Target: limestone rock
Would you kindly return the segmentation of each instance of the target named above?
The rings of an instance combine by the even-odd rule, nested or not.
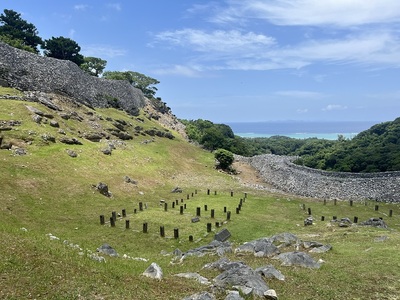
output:
[[[296,252],[292,252],[282,253],[275,258],[281,260],[283,266],[300,266],[308,268],[313,268],[317,269],[320,268],[321,264],[317,262],[309,255],[303,252],[299,252],[295,251]]]
[[[153,262],[142,274],[144,276],[154,279],[162,280],[163,276],[163,274],[162,270],[160,266]]]
[[[97,247],[97,252],[105,254],[113,257],[117,257],[119,256],[115,249],[113,248],[108,244],[103,244],[103,245],[98,248]]]

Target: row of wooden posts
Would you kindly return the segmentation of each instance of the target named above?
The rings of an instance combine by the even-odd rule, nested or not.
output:
[[[308,215],[311,216],[312,214],[312,212],[310,207],[307,208],[308,212]],[[393,211],[391,208],[389,211],[389,217],[392,217],[393,215]],[[358,222],[358,218],[356,215],[353,220],[353,223],[357,223]],[[379,205],[375,205],[374,210],[375,211],[379,211]],[[350,200],[349,203],[350,206],[353,206],[353,200]],[[305,204],[302,204],[303,211],[304,210],[306,210],[306,208]],[[325,220],[325,216],[321,216],[321,221],[323,221]],[[334,205],[337,205],[337,201],[338,200],[334,199]],[[333,216],[333,220],[337,220],[337,216]],[[326,199],[325,201],[324,199],[324,205],[328,204],[327,203]],[[367,206],[367,202],[365,202],[365,206]],[[379,218],[382,219],[384,218]]]
[[[239,214],[245,201],[247,197],[247,193],[244,193],[244,199],[241,198],[239,203],[236,209],[236,214]],[[117,217],[117,213],[113,210],[110,220],[110,226],[115,228],[115,224]],[[231,211],[228,211],[226,205],[224,208],[224,213],[226,213],[226,220],[229,221],[231,220]],[[142,233],[148,233],[148,222],[144,222],[142,228]],[[165,230],[164,226],[160,226],[160,236],[165,238]],[[179,229],[174,227],[174,238],[177,239],[179,238]],[[105,226],[105,216],[100,214],[100,224]],[[196,216],[199,217],[201,216],[201,207],[196,207]],[[180,206],[180,214],[182,215],[186,207],[186,203]],[[207,231],[208,233],[212,231],[212,223],[207,223]],[[125,228],[128,229],[130,228],[130,220],[125,220]],[[215,209],[211,209],[210,213],[211,213],[210,217],[215,219]],[[179,200],[172,201],[172,208],[179,204]],[[139,211],[143,211],[143,203],[139,201]],[[164,202],[164,211],[168,211],[168,203]],[[126,209],[122,209],[122,217],[125,218],[126,216]],[[218,228],[223,225],[219,222],[215,222],[215,227]],[[204,204],[204,211],[208,211],[208,206]],[[193,235],[189,235],[189,241],[193,241]],[[207,195],[210,195],[210,189],[207,190]],[[234,194],[233,191],[230,192],[232,198]],[[187,199],[190,199],[190,194],[187,194]],[[192,197],[197,193],[197,189],[194,194],[193,192]],[[136,214],[138,210],[134,209],[134,213]],[[214,191],[214,195],[217,195],[217,191]],[[183,203],[183,199],[181,199],[181,203]]]

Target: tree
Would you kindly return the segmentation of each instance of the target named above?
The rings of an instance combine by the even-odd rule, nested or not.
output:
[[[84,57],[79,53],[81,49],[80,47],[74,40],[60,36],[62,37],[52,37],[51,39],[45,40],[42,47],[45,51],[44,52],[45,56],[51,57],[64,60],[69,60],[75,63],[79,66],[84,62]]]
[[[124,72],[118,71],[107,71],[103,73],[103,78],[111,79],[116,80],[126,80],[130,82],[134,87],[140,89],[147,98],[154,98],[156,93],[157,89],[154,85],[161,83],[155,79],[145,75],[138,72],[128,71]]]
[[[234,160],[234,156],[233,153],[227,150],[223,149],[219,149],[217,150],[216,150],[214,155],[215,157],[218,162],[218,166],[217,167],[222,169],[224,170],[229,170]]]
[[[23,49],[23,46],[27,46],[34,50],[32,52],[39,53],[37,46],[42,43],[42,39],[38,35],[38,31],[34,25],[22,19],[20,14],[12,10],[4,9],[4,13],[0,15],[0,32],[1,40],[11,45],[12,46],[16,46]]]
[[[89,74],[93,76],[99,77],[102,74],[105,67],[107,63],[107,61],[94,57],[84,57],[84,61],[80,66],[80,68]]]

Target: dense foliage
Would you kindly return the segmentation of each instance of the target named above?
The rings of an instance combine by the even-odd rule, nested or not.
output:
[[[373,172],[400,171],[400,117],[392,122],[387,122],[375,125],[369,129],[362,132],[352,139],[347,139],[339,135],[336,141],[315,138],[297,139],[281,136],[275,136],[268,138],[244,138],[234,135],[230,127],[223,124],[216,124],[206,120],[182,120],[186,127],[186,131],[190,139],[198,143],[208,150],[212,151],[221,148],[243,156],[250,156],[262,154],[291,155],[300,157],[296,163],[310,167],[330,171],[353,172]]]
[[[214,155],[218,163],[217,167],[224,170],[228,170],[231,166],[234,160],[234,156],[233,153],[227,150],[223,149],[219,149],[215,151]]]
[[[37,47],[42,43],[42,39],[38,35],[38,31],[34,25],[22,19],[20,14],[12,10],[4,9],[4,13],[0,14],[0,40],[14,47],[18,48],[32,52],[38,53],[39,52]]]
[[[74,40],[60,36],[61,37],[53,37],[50,39],[44,41],[42,47],[46,56],[64,60],[69,60],[75,63],[79,66],[84,62],[84,57],[79,53],[81,49],[79,45]]]

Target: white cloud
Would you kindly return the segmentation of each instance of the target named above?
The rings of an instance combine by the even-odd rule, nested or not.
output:
[[[296,25],[313,26],[330,25],[342,27],[370,24],[398,22],[400,17],[400,2],[397,0],[302,0],[276,0],[264,1],[260,0],[238,1],[232,0],[228,2],[230,7],[221,11],[213,18],[217,21],[232,21],[245,18],[256,18],[263,19],[271,23],[279,25]]]
[[[347,108],[347,106],[332,104],[327,105],[325,108],[321,109],[324,111],[342,110],[346,110]]]
[[[70,29],[68,35],[71,39],[73,39],[76,31],[74,29]]]
[[[122,7],[120,3],[108,3],[107,6],[108,8],[113,9],[117,11],[121,11],[122,9]]]
[[[309,109],[308,111],[308,108],[303,108],[305,109],[297,109],[297,113],[300,114],[304,114],[308,113]]]
[[[293,98],[310,99],[320,99],[325,98],[328,96],[317,92],[306,91],[294,90],[288,90],[286,91],[281,91],[275,92],[275,95],[289,97]]]
[[[81,51],[84,56],[89,56],[105,58],[112,58],[120,56],[124,56],[128,53],[125,49],[121,49],[106,45],[85,45],[87,46],[82,46],[82,51]]]
[[[201,30],[189,29],[184,29],[182,30],[162,32],[156,35],[156,40],[161,41],[168,42],[174,45],[186,47],[193,47],[193,50],[205,52],[215,51],[220,52],[245,52],[245,51],[258,49],[261,47],[270,46],[274,44],[275,40],[271,37],[251,32],[245,33],[236,30],[224,31],[219,29],[209,33]]]
[[[168,68],[166,68],[154,70],[154,73],[160,75],[168,75],[166,74],[173,75],[181,75],[187,77],[198,77],[200,76],[200,72],[194,68],[192,67],[180,65],[176,65]]]
[[[76,4],[78,5],[74,5],[74,10],[81,11],[85,11],[89,6],[85,4]]]

